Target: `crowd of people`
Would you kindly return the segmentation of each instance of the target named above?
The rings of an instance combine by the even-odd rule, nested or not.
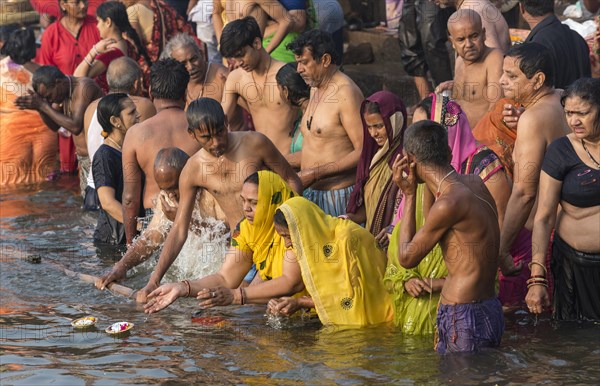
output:
[[[416,12],[414,4],[400,20],[399,35],[405,70],[415,78],[421,101],[411,107],[391,91],[379,91],[365,98],[357,84],[341,70],[342,38],[337,1],[216,0],[208,15],[204,1],[190,1],[187,11],[197,30],[163,0],[102,1],[93,19],[87,12],[87,1],[57,0],[63,15],[45,30],[37,53],[32,29],[16,28],[3,42],[0,70],[2,77],[1,185],[39,182],[56,176],[58,159],[63,174],[78,170],[84,209],[99,212],[94,241],[99,245],[125,245],[126,253],[95,284],[100,290],[126,277],[127,271],[160,251],[146,285],[136,293],[148,313],[161,311],[180,297],[195,297],[202,308],[263,303],[271,314],[286,318],[303,309],[327,326],[356,327],[392,322],[405,334],[436,334],[436,348],[439,353],[468,352],[500,345],[506,310],[524,307],[534,314],[551,311],[558,320],[600,320],[600,78],[591,78],[589,52],[584,40],[555,19],[553,0],[520,0],[520,11],[532,30],[525,43],[510,47],[507,24],[499,10],[488,0],[421,2]],[[190,235],[222,235],[229,232],[230,240],[208,276],[164,284],[163,279]],[[439,18],[412,20],[410,12],[429,15],[446,14],[447,24],[440,31]],[[457,56],[453,72],[445,45],[446,30]],[[422,44],[417,34],[429,35]]]

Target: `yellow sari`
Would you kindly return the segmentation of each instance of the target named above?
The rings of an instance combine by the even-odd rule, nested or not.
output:
[[[285,216],[306,289],[312,298],[321,323],[325,326],[337,325],[358,327],[391,321],[393,317],[391,300],[386,292],[382,281],[386,264],[385,253],[378,248],[374,237],[370,232],[351,221],[337,218],[327,215],[316,205],[301,196],[289,200],[279,207]]]
[[[277,174],[270,171],[259,171],[258,200],[255,217],[252,225],[245,219],[238,224],[232,236],[231,245],[240,250],[251,253],[258,272],[263,280],[269,280],[282,276],[283,266],[283,258],[286,250],[284,240],[275,232],[273,218],[276,208],[290,198],[297,195],[287,183]]]
[[[394,324],[400,327],[403,333],[410,334],[433,334],[435,330],[437,307],[441,293],[428,294],[415,298],[405,291],[404,283],[413,278],[426,279],[434,279],[445,278],[448,274],[439,243],[414,269],[404,269],[398,262],[398,245],[400,222],[395,227],[391,237],[388,249],[388,264],[383,282],[387,291],[391,294],[394,308]],[[423,210],[423,197],[425,185],[420,183],[417,191],[416,214],[416,230],[420,229],[424,225]]]

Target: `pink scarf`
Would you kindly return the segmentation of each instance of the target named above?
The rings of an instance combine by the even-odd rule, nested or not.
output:
[[[452,157],[451,164],[458,173],[460,173],[462,163],[477,150],[477,144],[470,127],[466,115],[458,104],[448,98],[438,94],[430,94],[432,101],[430,119],[443,125],[448,130],[448,144],[452,152]],[[398,209],[393,222],[393,225],[397,224],[402,217],[404,205],[403,199],[399,205]]]

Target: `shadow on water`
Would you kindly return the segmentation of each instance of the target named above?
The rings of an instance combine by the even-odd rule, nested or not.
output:
[[[433,338],[404,336],[388,325],[358,330],[322,329],[318,322],[295,320],[280,330],[267,326],[263,306],[231,307],[205,311],[191,318],[197,308],[194,299],[178,301],[166,310],[148,317],[136,302],[106,291],[98,291],[90,284],[68,277],[48,261],[55,261],[75,271],[99,276],[121,256],[119,250],[109,249],[98,250],[91,241],[96,219],[94,214],[81,212],[75,185],[62,181],[58,185],[48,184],[13,190],[3,189],[0,195],[1,245],[0,270],[0,385],[38,385],[52,383],[60,385],[165,384],[298,384],[447,384],[568,383],[597,384],[600,379],[600,326],[592,324],[553,324],[547,315],[536,322],[522,311],[509,315],[502,345],[499,349],[484,351],[476,355],[438,356],[433,350]],[[129,334],[115,337],[104,333],[105,328],[117,321],[133,322],[135,326]],[[76,330],[70,326],[70,320],[90,314],[98,318],[98,324],[92,329]],[[139,289],[146,281],[151,268],[143,266],[123,284]],[[31,255],[41,255],[41,264],[32,264],[26,258]]]

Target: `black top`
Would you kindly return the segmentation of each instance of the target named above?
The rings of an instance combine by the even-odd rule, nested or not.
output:
[[[122,153],[108,145],[102,144],[94,155],[92,167],[94,172],[93,175],[96,190],[102,187],[112,187],[115,191],[115,199],[121,203],[124,186],[122,164]],[[94,239],[99,242],[113,244],[124,244],[125,240],[124,225],[116,220],[101,208],[96,229],[94,235]]]
[[[545,173],[557,180],[562,181],[561,194],[560,199],[572,205],[582,208],[592,207],[600,205],[600,171],[590,167],[581,161],[568,137],[564,136],[554,141],[548,148],[543,162],[542,169]]]
[[[591,76],[591,68],[589,56],[589,48],[584,39],[576,32],[566,25],[562,24],[556,16],[552,15],[542,20],[536,27],[532,29],[525,42],[535,42],[541,44],[550,49],[552,55],[554,60],[555,76],[555,87],[563,89],[579,78]]]

